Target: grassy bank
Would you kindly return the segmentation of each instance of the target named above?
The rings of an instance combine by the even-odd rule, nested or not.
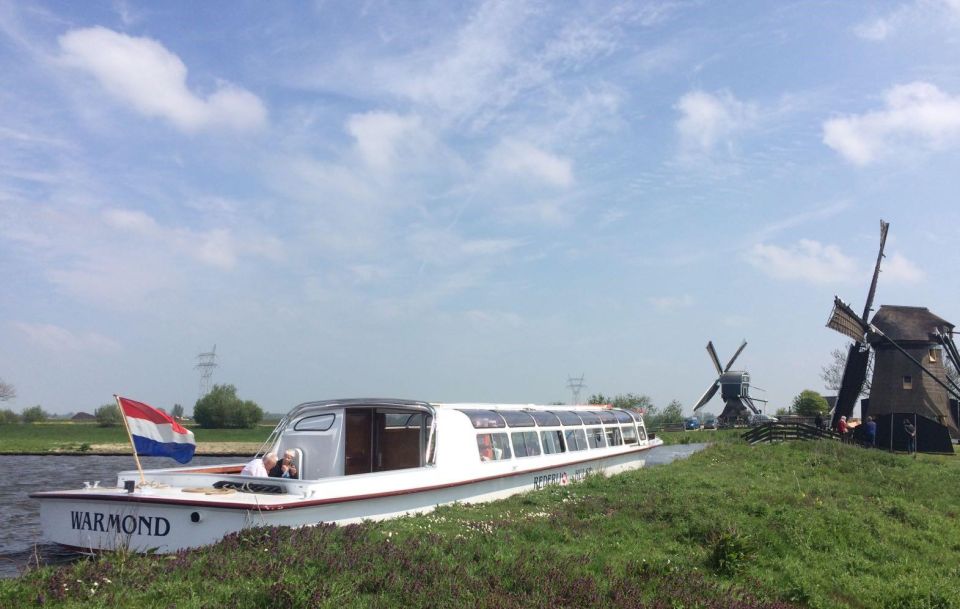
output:
[[[827,442],[751,447],[738,443],[717,444],[678,463],[607,478],[592,477],[582,484],[552,488],[492,504],[443,508],[430,515],[356,526],[247,530],[209,549],[165,557],[110,555],[58,569],[46,568],[0,584],[0,606],[145,607],[476,607],[865,607],[885,609],[960,609],[960,519],[960,463],[948,457],[911,458]]]
[[[124,427],[100,427],[94,423],[50,422],[46,423],[0,425],[0,454],[34,454],[74,452],[107,453],[129,450],[129,442]],[[217,447],[208,445],[229,443],[259,446],[268,436],[273,426],[262,426],[251,429],[202,429],[198,427],[190,427],[198,443],[198,454],[211,451],[218,452]],[[239,453],[247,454],[250,448]]]

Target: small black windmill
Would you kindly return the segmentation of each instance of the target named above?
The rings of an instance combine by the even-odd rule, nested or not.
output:
[[[869,399],[862,402],[865,417],[868,413],[878,421],[878,445],[898,449],[906,447],[906,440],[902,420],[908,417],[917,428],[917,450],[928,452],[953,452],[950,437],[960,435],[956,421],[950,413],[950,402],[960,398],[960,389],[948,376],[944,367],[945,357],[957,366],[960,356],[952,338],[954,325],[931,313],[927,308],[883,305],[868,323],[889,224],[881,222],[881,246],[863,317],[859,317],[848,305],[835,298],[833,311],[827,326],[855,340],[850,348],[834,413],[834,423],[842,416],[850,417],[865,380],[869,350],[873,348],[875,363]]]
[[[723,411],[718,417],[721,422],[731,423],[737,419],[760,413],[753,400],[749,395],[750,379],[749,373],[742,371],[731,371],[730,368],[748,343],[744,340],[738,349],[728,362],[726,366],[722,368],[712,341],[708,342],[706,349],[717,372],[718,377],[704,393],[693,409],[695,412],[708,403],[719,390],[725,405]]]

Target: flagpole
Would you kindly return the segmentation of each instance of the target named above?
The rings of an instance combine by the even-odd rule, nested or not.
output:
[[[132,436],[127,420],[118,396],[114,394],[120,414],[130,441],[137,467],[141,480],[141,484],[145,484],[145,477],[143,471]]]

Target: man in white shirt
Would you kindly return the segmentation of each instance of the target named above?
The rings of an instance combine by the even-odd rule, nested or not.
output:
[[[259,477],[268,477],[268,472],[278,463],[278,458],[275,453],[271,452],[264,455],[261,459],[255,458],[246,464],[240,473],[241,475]]]

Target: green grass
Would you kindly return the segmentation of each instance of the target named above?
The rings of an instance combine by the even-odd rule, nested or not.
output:
[[[126,432],[122,426],[106,428],[100,427],[94,423],[49,422],[45,423],[0,425],[0,454],[12,454],[58,452],[67,451],[84,451],[84,445],[119,443],[128,443]],[[272,427],[261,426],[253,429],[202,429],[198,427],[191,427],[197,442],[262,442],[267,438]]]
[[[662,431],[656,433],[656,436],[664,440],[664,444],[676,444],[709,443],[739,441],[742,434],[749,430],[746,428],[727,428],[729,429],[711,430],[679,431],[667,432]]]
[[[65,567],[34,570],[17,580],[0,581],[0,607],[51,605],[66,608],[337,607],[655,607],[662,609],[740,607],[841,607],[889,609],[960,609],[960,462],[950,457],[922,456],[917,459],[828,442],[751,446],[733,441],[719,443],[674,464],[532,493],[491,504],[444,507],[429,515],[339,528],[253,529],[231,536],[212,548],[165,557],[111,554]]]

